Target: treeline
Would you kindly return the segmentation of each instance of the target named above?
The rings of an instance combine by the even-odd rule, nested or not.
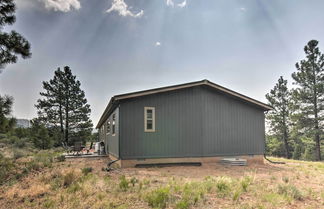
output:
[[[58,146],[62,146],[63,142],[71,146],[75,142],[97,141],[97,134],[92,134],[93,126],[92,122],[90,119],[91,110],[86,98],[83,90],[81,90],[81,84],[72,73],[71,69],[66,66],[62,71],[59,67],[54,73],[54,77],[48,81],[43,81],[43,87],[44,91],[40,93],[41,97],[35,106],[37,109],[38,117],[31,120],[31,128],[15,128],[16,120],[15,118],[10,117],[13,103],[13,98],[9,96],[0,96],[0,134],[2,134],[2,138],[6,138],[9,143],[18,145],[27,142],[32,142],[36,148],[47,149]]]
[[[296,64],[296,72],[292,73],[293,88],[288,88],[288,81],[281,76],[275,86],[266,96],[268,102],[274,109],[267,114],[267,120],[269,127],[266,142],[266,152],[271,155],[289,158],[305,160],[313,160],[320,161],[323,157],[323,150],[320,148],[323,147],[324,103],[324,56],[321,52],[318,46],[318,41],[311,39],[303,49],[307,57]]]

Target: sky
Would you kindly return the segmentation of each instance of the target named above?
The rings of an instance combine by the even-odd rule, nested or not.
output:
[[[113,95],[206,79],[266,103],[265,95],[275,84],[281,75],[292,83],[291,73],[295,71],[295,63],[305,57],[303,49],[309,40],[318,39],[320,48],[324,53],[324,0],[318,0],[188,0],[17,0],[17,22],[12,26],[6,27],[5,30],[15,30],[22,34],[32,45],[32,59],[19,59],[18,63],[7,66],[0,75],[0,95],[8,94],[14,97],[13,117],[31,119],[36,117],[35,105],[42,88],[42,81],[47,81],[53,77],[55,70],[59,67],[69,66],[80,81],[92,110],[91,118],[95,126],[108,103]]]

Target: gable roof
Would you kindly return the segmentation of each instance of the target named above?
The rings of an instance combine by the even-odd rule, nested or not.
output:
[[[101,117],[96,127],[97,128],[99,128],[104,122],[108,117],[113,110],[118,106],[118,101],[125,99],[133,98],[138,97],[155,94],[165,92],[188,88],[192,87],[197,86],[205,85],[211,87],[220,91],[226,94],[233,96],[249,103],[257,106],[265,111],[273,110],[272,109],[272,107],[266,104],[254,99],[224,87],[216,84],[205,79],[205,80],[193,82],[182,84],[169,86],[157,88],[129,93],[117,95],[113,96],[110,100],[110,101]]]

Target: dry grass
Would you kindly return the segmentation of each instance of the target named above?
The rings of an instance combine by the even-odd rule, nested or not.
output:
[[[88,160],[82,159],[70,161],[53,163],[52,167],[44,168],[23,178],[15,184],[0,187],[0,208],[67,208],[150,208],[154,207],[163,208],[285,208],[324,208],[324,163],[307,162],[278,159],[288,163],[284,165],[267,164],[263,165],[252,165],[245,167],[226,167],[219,165],[211,165],[199,167],[140,168],[118,169],[108,173],[101,170],[106,164],[107,160]]]

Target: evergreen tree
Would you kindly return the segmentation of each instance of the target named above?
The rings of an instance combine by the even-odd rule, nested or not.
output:
[[[82,90],[80,81],[76,80],[76,76],[72,74],[70,68],[66,66],[62,72],[59,67],[57,71],[55,71],[54,78],[47,82],[43,82],[43,87],[45,91],[40,93],[43,99],[39,99],[37,106],[39,119],[45,123],[49,127],[59,127],[60,129],[61,135],[67,143],[71,143],[73,141],[84,141],[91,136],[92,128],[92,123],[89,116],[91,112],[90,106],[87,102],[84,91]]]
[[[324,55],[320,51],[318,47],[318,41],[314,40],[310,40],[304,48],[306,58],[298,63],[296,63],[297,72],[292,73],[292,78],[293,78],[297,87],[294,91],[294,95],[296,103],[296,107],[300,125],[305,129],[305,132],[310,132],[313,136],[315,144],[315,160],[321,160],[321,152],[320,150],[321,136],[323,128],[323,113],[324,105],[323,107],[324,97]]]
[[[16,122],[17,121],[13,118],[7,118],[10,116],[12,109],[13,101],[13,97],[6,95],[4,96],[0,96],[0,133],[5,133],[11,130],[14,126]]]
[[[37,128],[37,132],[35,136],[33,138],[33,142],[35,146],[36,147],[42,149],[48,149],[52,147],[52,141],[49,135],[47,128],[45,126],[41,125],[41,126]]]
[[[271,112],[267,114],[267,119],[269,120],[271,127],[271,131],[278,137],[283,140],[285,151],[285,157],[289,158],[291,157],[290,153],[289,142],[288,144],[289,136],[289,123],[290,113],[289,109],[290,105],[290,93],[287,87],[287,80],[284,80],[282,76],[281,76],[278,81],[278,82],[270,92],[270,93],[266,94],[266,99],[267,97],[268,103],[274,108]]]
[[[22,56],[22,58],[29,58],[31,55],[29,42],[25,38],[15,31],[11,31],[10,33],[4,32],[2,31],[5,25],[12,25],[16,20],[14,13],[15,13],[16,7],[13,0],[0,0],[0,68],[4,68],[6,64],[13,63],[17,62],[18,55]]]

